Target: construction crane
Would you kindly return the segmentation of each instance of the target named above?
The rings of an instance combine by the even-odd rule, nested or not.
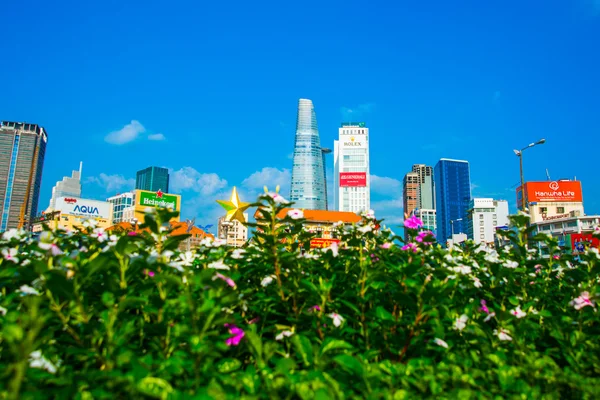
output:
[[[37,159],[39,148],[39,143],[36,142],[34,153],[32,160],[31,165],[26,191],[23,203],[21,206],[18,226],[19,230],[23,228],[25,224],[25,215],[29,201],[31,192],[32,181],[34,176],[34,168],[37,163]],[[36,140],[41,140],[41,137],[36,137]],[[31,220],[31,216],[28,216],[28,221]],[[27,230],[31,229],[28,225]]]

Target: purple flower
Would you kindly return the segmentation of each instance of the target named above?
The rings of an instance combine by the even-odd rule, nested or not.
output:
[[[250,325],[254,324],[260,320],[260,318],[258,317],[256,317],[254,318],[247,323]]]
[[[486,301],[482,299],[480,303],[481,305],[480,311],[487,313],[485,314],[490,314],[490,312],[486,305]]]
[[[231,287],[235,288],[236,286],[235,282],[230,278],[225,276],[224,275],[220,273],[216,273],[212,280],[220,279],[224,281]]]
[[[151,271],[150,271],[146,269],[145,272],[146,275],[152,278],[153,277],[155,276],[155,272]]]
[[[400,249],[405,250],[407,250],[412,251],[416,253],[418,249],[416,244],[412,243],[407,243]]]
[[[420,231],[415,240],[418,242],[426,244],[432,244],[435,237],[434,233],[430,231]]]
[[[229,329],[229,333],[233,335],[233,336],[227,339],[225,343],[229,346],[237,346],[245,335],[244,331],[240,328],[235,325],[226,323],[224,326]]]
[[[135,236],[138,234],[134,231],[131,231],[126,234],[129,236]]]
[[[315,305],[311,307],[310,310],[314,312],[319,311],[319,312],[321,311],[321,307],[319,305]]]
[[[417,217],[416,216],[412,216],[410,217],[404,221],[404,227],[410,229],[418,229],[423,226],[423,222]]]

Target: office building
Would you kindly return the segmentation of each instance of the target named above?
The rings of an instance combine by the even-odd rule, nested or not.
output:
[[[476,243],[494,244],[495,242],[497,228],[501,227],[506,228],[509,223],[508,214],[509,216],[508,202],[505,200],[495,200],[491,198],[474,198],[470,201],[467,213],[467,236]]]
[[[540,223],[542,222],[573,217],[584,216],[584,211],[582,189],[581,182],[573,180],[561,180],[555,181],[525,182],[525,201],[531,217],[531,223]],[[522,193],[520,187],[517,190],[517,207],[521,210],[522,202]]]
[[[470,171],[468,162],[461,160],[455,160],[443,158],[439,160],[434,169],[437,236],[438,241],[443,244],[451,237],[452,231],[456,234],[467,232],[467,212],[471,198]]]
[[[364,122],[352,123],[341,123],[339,130],[339,139],[334,142],[334,197],[335,209],[339,211],[357,213],[370,211],[370,172],[369,161],[369,130]]]
[[[52,196],[49,204],[48,211],[54,210],[56,203],[56,199],[63,197],[68,197],[81,198],[81,182],[82,166],[82,162],[80,162],[79,170],[73,170],[70,178],[66,176],[60,181],[58,181],[52,190]]]
[[[423,223],[423,230],[428,230],[435,233],[437,228],[436,221],[436,210],[432,209],[423,209],[417,208],[413,214],[420,219]]]
[[[48,138],[45,129],[36,124],[0,121],[0,205],[1,209],[0,218],[0,232],[13,228],[22,227],[26,229],[30,229],[30,223],[37,214],[42,174],[46,148]]]
[[[327,154],[332,154],[332,150],[328,148],[322,148],[321,151],[322,151],[323,173],[325,177],[325,210],[329,210],[329,197],[328,199],[329,193],[327,187],[327,174],[326,176]]]
[[[240,221],[233,219],[230,221],[226,221],[226,216],[221,216],[218,221],[218,237],[222,239],[226,240],[226,244],[232,246],[237,247],[241,247],[247,242],[248,238],[248,228],[241,223]],[[244,213],[243,215],[246,222],[248,221],[248,214]]]
[[[67,231],[73,231],[84,228],[84,222],[88,220],[94,220],[98,228],[109,228],[112,224],[112,217],[113,205],[108,202],[71,197],[60,197],[55,200],[55,205],[53,210],[39,217],[36,217],[32,222],[32,231],[37,232],[43,231],[42,225],[46,225],[53,229],[61,229]]]
[[[418,177],[417,206],[418,209],[426,209],[435,210],[435,198],[433,168],[424,164],[415,164],[412,168],[412,172],[416,173]]]
[[[147,208],[166,208],[181,213],[181,196],[172,194],[165,193],[161,191],[153,192],[141,190],[134,190],[132,196],[132,205],[122,207],[121,222],[143,223]],[[176,217],[172,218],[171,222],[179,222],[180,218],[180,214]]]
[[[418,207],[419,176],[416,172],[409,172],[404,176],[403,183],[403,206],[404,212],[412,216]]]
[[[144,190],[154,192],[161,191],[167,193],[169,192],[169,174],[168,169],[159,167],[152,166],[137,172],[136,177],[136,184],[135,189]]]
[[[312,101],[307,99],[299,99],[293,160],[292,177],[290,193],[290,201],[294,202],[296,207],[302,209],[312,209],[323,210],[327,208],[326,195],[326,186],[325,169],[323,164],[324,156],[321,148],[316,116]]]
[[[113,224],[117,224],[124,221],[124,209],[133,206],[135,196],[135,192],[128,192],[126,193],[118,194],[107,199],[107,202],[113,204],[113,213],[112,220]]]

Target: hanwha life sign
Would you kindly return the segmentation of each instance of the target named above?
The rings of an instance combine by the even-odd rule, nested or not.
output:
[[[581,183],[580,181],[554,181],[550,182],[546,181],[544,182],[529,182],[525,183],[525,191],[527,200],[529,203],[534,202],[583,202]],[[520,186],[517,190],[518,204],[521,203],[519,196]]]

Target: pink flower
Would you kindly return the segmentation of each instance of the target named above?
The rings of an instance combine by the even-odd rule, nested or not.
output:
[[[558,260],[560,259],[560,256],[559,255],[555,255],[554,254],[553,259]]]
[[[321,311],[321,307],[319,305],[315,305],[311,307],[310,310],[315,312],[317,311]]]
[[[435,238],[435,235],[430,231],[420,231],[415,240],[418,242],[426,244],[432,244],[433,242],[433,238]]]
[[[585,291],[580,294],[580,296],[572,300],[570,303],[576,310],[579,310],[586,306],[590,306],[595,309],[595,303],[594,301],[590,299],[589,292]]]
[[[126,234],[129,236],[135,236],[138,234],[134,231],[131,231]]]
[[[256,317],[254,318],[247,323],[250,325],[254,324],[260,320],[260,318],[258,317]]]
[[[154,271],[150,271],[146,269],[145,272],[146,275],[152,278],[153,277],[155,276],[155,272]]]
[[[541,273],[542,265],[538,264],[536,265],[535,266],[535,273],[537,274]]]
[[[226,323],[224,326],[229,329],[229,333],[233,335],[233,336],[227,339],[225,343],[229,346],[237,346],[245,335],[244,331],[240,328],[235,325]]]
[[[216,274],[212,279],[213,281],[217,279],[220,279],[224,281],[231,287],[235,288],[236,286],[235,282],[230,278],[225,276],[224,275],[220,273],[216,273]]]
[[[481,300],[480,302],[481,306],[480,311],[487,313],[485,314],[490,314],[490,312],[486,305],[486,301],[485,300]]]
[[[388,249],[392,247],[392,243],[391,242],[387,242],[380,246],[383,249]]]
[[[423,222],[417,217],[416,216],[412,216],[410,217],[404,221],[404,227],[410,229],[418,229],[423,226]]]
[[[416,253],[418,249],[416,244],[412,243],[407,243],[400,249],[405,250],[411,250]]]

